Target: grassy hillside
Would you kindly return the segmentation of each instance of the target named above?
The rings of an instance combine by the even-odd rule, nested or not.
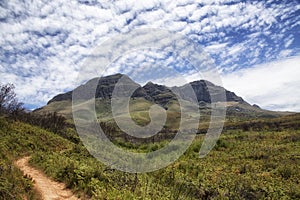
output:
[[[48,176],[64,183],[83,198],[102,199],[300,199],[300,193],[299,187],[300,173],[300,114],[289,115],[276,118],[268,116],[262,117],[248,117],[244,115],[234,115],[227,118],[223,133],[214,148],[207,157],[200,159],[198,154],[204,135],[199,134],[185,154],[173,164],[163,169],[151,173],[141,174],[132,174],[118,171],[104,165],[91,156],[74,135],[76,130],[70,128],[59,130],[56,134],[28,124],[14,121],[4,118],[0,118],[0,133],[1,137],[0,146],[1,153],[0,172],[0,199],[39,199],[38,195],[33,189],[33,184],[29,177],[23,177],[21,172],[13,166],[13,161],[22,156],[31,155],[30,164],[44,171]],[[172,102],[167,105],[168,120],[167,124],[168,128],[156,140],[146,140],[142,142],[137,142],[129,139],[115,127],[110,110],[110,100],[97,100],[96,107],[98,117],[102,127],[115,144],[130,151],[145,152],[154,151],[166,145],[173,133],[172,129],[178,121],[178,106],[176,102]],[[131,116],[137,124],[143,125],[149,122],[148,110],[152,103],[143,99],[137,98],[131,100],[130,105]],[[50,104],[46,107],[50,112],[52,108],[62,113],[67,113],[71,102],[63,102],[63,105],[57,106]],[[235,108],[252,109],[250,105],[242,105],[232,104]],[[202,123],[200,131],[205,131],[207,124]],[[209,109],[205,107],[202,111],[209,113]],[[43,109],[35,112],[42,113]],[[60,136],[71,139],[65,139]]]
[[[245,103],[231,102],[227,102],[227,110],[226,117],[227,121],[234,122],[257,119],[268,119],[294,114],[290,112],[278,112],[265,110]],[[149,116],[148,114],[150,106],[154,103],[142,98],[134,98],[130,100],[130,109],[131,117],[135,120],[137,124],[147,124],[149,121]],[[72,101],[68,100],[63,101],[55,101],[33,112],[38,114],[42,114],[50,112],[56,112],[61,115],[67,118],[68,121],[72,123]],[[97,115],[99,121],[112,121],[111,104],[110,99],[96,99],[95,103]],[[167,126],[171,128],[175,127],[174,122],[178,116],[180,109],[178,102],[172,99],[166,106],[168,115],[169,117],[167,122]],[[210,110],[211,105],[203,103],[200,107],[200,113],[203,121],[208,121],[210,114],[211,108]]]
[[[211,199],[296,199],[300,198],[299,182],[300,178],[300,129],[284,129],[273,131],[264,130],[256,131],[228,130],[223,133],[215,148],[207,157],[200,159],[198,154],[204,135],[198,135],[196,139],[185,154],[177,161],[168,167],[151,173],[141,174],[133,174],[121,172],[110,168],[102,164],[89,155],[85,148],[79,144],[75,144],[52,133],[30,125],[1,118],[0,123],[0,131],[2,140],[0,141],[1,159],[0,199],[20,199],[26,196],[30,199],[38,198],[32,188],[32,183],[29,178],[23,177],[19,170],[12,165],[13,160],[24,155],[32,154],[31,164],[41,169],[56,180],[64,182],[69,187],[81,194],[81,198],[106,199]],[[164,146],[167,142],[162,142],[139,145],[127,145],[123,144],[123,148],[128,148],[132,150],[145,152],[155,150]],[[296,123],[299,115],[285,117],[285,123]]]
[[[177,161],[168,167],[155,172],[143,174],[131,174],[117,171],[103,165],[90,156],[82,147],[78,146],[62,153],[56,152],[45,153],[41,152],[35,153],[32,160],[34,165],[44,170],[48,175],[53,177],[57,180],[65,182],[68,186],[78,191],[83,191],[90,197],[97,199],[205,199],[222,199],[226,198],[235,199],[295,199],[300,198],[299,182],[300,178],[300,131],[290,131],[266,131],[256,132],[228,131],[222,135],[213,151],[203,159],[198,158],[198,152],[204,136],[199,135],[185,154]],[[139,146],[136,150],[152,151],[164,145],[163,143]]]
[[[62,138],[55,134],[44,130],[40,128],[36,127],[23,123],[10,120],[0,116],[0,134],[1,138],[0,143],[0,199],[6,199],[4,200],[13,199],[21,199],[25,198],[32,199],[39,199],[38,195],[34,194],[36,193],[33,189],[33,183],[29,177],[23,177],[21,172],[13,165],[13,161],[20,157],[34,153],[41,152],[47,153],[48,152],[58,152],[66,150],[72,148],[73,144],[67,140]]]

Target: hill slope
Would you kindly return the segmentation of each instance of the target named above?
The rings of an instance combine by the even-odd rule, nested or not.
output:
[[[74,145],[69,141],[55,134],[37,127],[31,126],[31,125],[6,119],[0,116],[0,134],[1,138],[0,143],[0,199],[7,199],[5,200],[14,199],[24,199],[25,197],[28,199],[41,199],[36,194],[33,187],[33,184],[30,178],[26,176],[23,177],[19,169],[14,167],[13,163],[17,158],[22,157],[26,155],[35,153],[40,152],[58,152],[69,149],[73,148]]]
[[[84,147],[79,144],[74,144],[52,133],[30,125],[0,118],[0,133],[1,137],[0,146],[1,163],[0,186],[0,199],[22,199],[26,197],[32,200],[35,193],[32,189],[32,181],[27,177],[23,177],[21,172],[16,168],[11,166],[14,159],[24,155],[33,154],[30,164],[43,170],[46,174],[54,179],[65,183],[67,187],[78,192],[84,196],[96,199],[138,199],[142,197],[146,199],[219,199],[300,199],[299,185],[300,175],[300,159],[299,155],[300,147],[299,115],[282,118],[282,124],[297,124],[297,130],[290,130],[286,129],[275,131],[257,131],[243,132],[239,130],[233,131],[229,130],[222,135],[214,149],[207,157],[200,159],[198,154],[204,135],[198,135],[186,153],[179,158],[176,162],[165,168],[151,173],[137,174],[124,173],[102,164],[88,154]],[[147,152],[155,150],[165,145],[164,141],[160,143],[151,143],[147,145],[135,146],[126,146],[132,150]]]

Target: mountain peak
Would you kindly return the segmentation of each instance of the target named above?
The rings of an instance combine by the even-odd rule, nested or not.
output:
[[[154,85],[156,85],[151,81],[147,82],[144,86],[144,87],[148,85],[151,85],[149,86]]]
[[[96,77],[92,79],[91,79],[84,84],[76,88],[76,90],[79,90],[81,94],[82,99],[90,99],[94,97],[99,98],[111,98],[113,90],[117,82],[122,78],[124,78],[123,80],[123,84],[131,85],[132,84],[138,86],[136,87],[140,87],[140,85],[135,82],[126,75],[124,74],[119,73],[115,74],[101,77]],[[56,95],[53,99],[52,99],[46,104],[50,104],[51,102],[67,100],[72,100],[72,95],[73,91],[69,91],[69,92]],[[93,86],[94,84],[98,84],[97,85],[96,93],[93,93],[90,89],[92,84]]]

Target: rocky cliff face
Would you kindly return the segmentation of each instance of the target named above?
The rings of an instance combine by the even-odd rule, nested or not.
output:
[[[170,101],[172,100],[176,100],[177,99],[175,94],[167,87],[163,85],[153,84],[155,83],[149,82],[144,86],[143,85],[143,89],[150,98],[150,100],[156,103],[157,104],[164,106]]]
[[[116,84],[122,77],[122,87],[125,89],[131,86],[138,88],[132,95],[133,98],[137,97],[141,97],[161,105],[165,106],[169,101],[177,99],[175,94],[171,90],[178,92],[184,99],[189,100],[192,98],[187,92],[190,85],[194,91],[198,101],[199,102],[211,103],[212,97],[218,100],[223,91],[225,92],[227,101],[232,101],[242,103],[246,103],[242,98],[238,96],[233,92],[227,90],[208,81],[203,80],[195,81],[185,85],[179,87],[175,87],[169,88],[163,85],[160,85],[149,82],[143,87],[136,83],[127,76],[122,74],[117,74],[113,75],[104,77],[91,79],[86,84],[79,86],[76,90],[80,91],[80,98],[85,99],[90,99],[94,97],[98,98],[109,99],[112,97],[112,94]],[[48,102],[48,104],[52,102],[72,99],[72,91],[67,92],[56,96]],[[92,85],[97,85],[96,94],[90,89]]]
[[[90,80],[86,83],[76,88],[80,93],[80,98],[85,100],[93,98],[93,97],[106,99],[104,98],[110,99],[112,96],[113,91],[115,86],[119,80],[123,77],[123,82],[122,87],[134,86],[139,88],[134,92],[134,93],[132,97],[145,97],[147,96],[146,92],[142,89],[140,85],[131,80],[128,76],[121,74],[117,74],[113,75],[99,78],[95,78]],[[47,104],[49,104],[52,102],[56,101],[71,100],[72,98],[72,92],[74,91],[70,91],[65,93],[59,94],[49,101]],[[96,84],[97,86],[96,90],[93,90],[92,87],[95,86]],[[97,91],[95,92],[93,94],[93,91]]]

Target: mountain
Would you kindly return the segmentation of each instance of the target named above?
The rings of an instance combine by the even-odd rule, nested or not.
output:
[[[132,80],[131,78],[126,75],[118,73],[113,75],[99,78],[93,78],[75,89],[80,92],[80,99],[87,100],[96,97],[97,101],[96,110],[98,109],[98,117],[102,119],[111,119],[111,113],[110,100],[116,85],[122,77],[122,82],[121,86],[124,92],[129,88],[134,87],[136,89],[131,96],[131,111],[136,113],[137,116],[141,116],[141,112],[147,112],[149,108],[153,104],[159,104],[167,110],[177,110],[179,113],[178,107],[177,96],[172,91],[179,94],[185,101],[190,101],[192,97],[187,91],[192,88],[196,97],[203,115],[209,115],[210,111],[210,107],[213,98],[216,99],[225,92],[226,98],[227,116],[239,119],[256,118],[271,118],[291,113],[276,112],[265,110],[256,105],[251,105],[245,101],[242,97],[238,96],[233,92],[229,91],[222,87],[205,80],[200,80],[191,82],[182,86],[169,87],[149,82],[142,86]],[[70,120],[72,117],[72,96],[73,90],[65,93],[59,94],[51,99],[46,106],[36,110],[37,113],[52,112],[57,112],[65,116]],[[90,91],[92,85],[97,86],[95,94]]]
[[[155,103],[159,104],[163,106],[167,104],[171,100],[177,100],[176,95],[171,91],[173,90],[178,92],[183,95],[186,90],[189,84],[194,91],[198,101],[199,102],[211,103],[211,98],[210,93],[216,97],[225,91],[227,101],[230,101],[242,103],[246,103],[242,98],[238,96],[233,92],[227,90],[208,81],[201,80],[192,82],[188,84],[178,87],[177,86],[170,88],[166,86],[153,83],[149,82],[142,87],[131,79],[126,75],[118,73],[116,74],[104,77],[91,79],[83,85],[82,85],[75,89],[78,90],[82,93],[81,98],[85,100],[93,98],[93,94],[90,91],[91,85],[97,85],[95,96],[96,98],[105,99],[110,99],[116,84],[122,77],[122,87],[131,86],[137,87],[137,89],[132,96],[133,98],[138,97],[144,98]],[[72,100],[72,94],[73,90],[62,94],[59,94],[49,101],[47,104],[58,101]],[[187,95],[186,100],[190,99]],[[98,81],[98,83],[94,82]]]

